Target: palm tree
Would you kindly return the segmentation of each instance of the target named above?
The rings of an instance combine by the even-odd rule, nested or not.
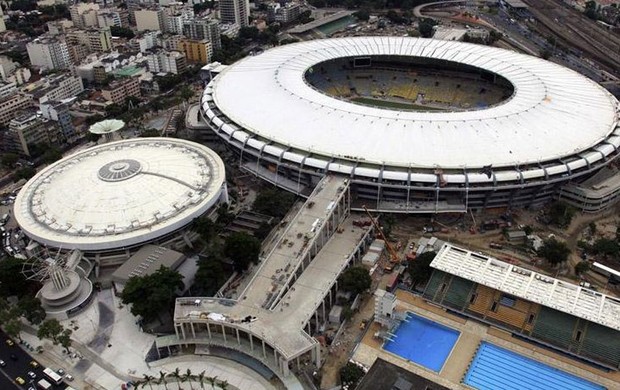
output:
[[[193,379],[194,376],[193,376],[190,369],[188,368],[186,371],[185,375],[183,376],[186,382],[187,381],[188,381],[190,386],[190,389],[193,390],[193,383],[192,385]]]
[[[217,376],[213,377],[207,377],[205,378],[210,385],[211,385],[212,389],[214,389],[217,382]]]
[[[204,390],[205,372],[204,369],[203,371],[196,375],[196,379],[199,381],[201,388],[202,389]]]
[[[168,376],[173,378],[176,379],[178,388],[180,390],[180,380],[181,378],[180,369],[177,367],[174,371],[168,374]]]
[[[227,390],[229,385],[229,384],[226,380],[219,382],[219,388],[220,386],[221,390]]]
[[[142,381],[140,381],[140,384],[141,382],[143,390],[148,384],[151,390],[153,390],[153,381],[155,381],[155,377],[144,373]]]
[[[144,388],[148,385],[151,390],[153,389],[152,386],[153,380],[154,382],[155,377],[146,374],[143,375],[143,380],[138,383],[142,384],[142,388]]]
[[[165,389],[167,390],[167,384],[166,377],[166,373],[162,371],[159,371],[160,377],[158,381],[157,382],[158,386],[160,384],[164,384]]]

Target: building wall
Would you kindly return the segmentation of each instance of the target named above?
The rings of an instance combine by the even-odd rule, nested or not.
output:
[[[136,27],[138,31],[161,31],[165,30],[164,27],[163,12],[160,10],[152,10],[142,9],[134,12],[136,23]]]
[[[211,62],[212,55],[212,51],[211,44],[206,40],[200,40],[202,41],[188,39],[184,39],[179,42],[179,51],[184,52],[188,62],[192,62],[202,64],[206,64]]]
[[[247,0],[221,0],[219,6],[220,18],[223,23],[227,23],[236,24],[242,27],[247,27],[249,24],[249,12],[250,14],[249,1]]]
[[[0,125],[4,126],[8,125],[10,121],[14,118],[19,115],[20,111],[32,105],[32,98],[28,95],[18,94],[8,98],[0,101]]]
[[[27,44],[27,50],[31,64],[35,67],[48,70],[59,69],[68,69],[71,65],[71,60],[68,48],[66,43],[61,41],[49,39],[41,40],[36,39],[36,40]]]

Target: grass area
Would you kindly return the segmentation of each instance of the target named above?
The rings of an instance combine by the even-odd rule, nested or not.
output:
[[[383,100],[364,97],[357,97],[349,99],[353,102],[376,107],[383,108],[381,107],[387,108],[403,110],[418,111],[447,111],[447,110],[440,108],[419,105],[412,103],[406,103]]]

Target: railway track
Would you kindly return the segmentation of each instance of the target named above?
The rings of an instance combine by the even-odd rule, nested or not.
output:
[[[523,0],[529,5],[531,14],[546,28],[571,47],[575,47],[589,55],[599,63],[605,67],[607,71],[617,75],[620,68],[620,36],[600,26],[577,11],[556,0]]]

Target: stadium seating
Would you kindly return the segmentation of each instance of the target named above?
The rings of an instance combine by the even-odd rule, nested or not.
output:
[[[584,356],[593,358],[602,361],[607,362],[615,367],[620,367],[620,332],[610,328],[597,324],[589,322],[584,333],[580,353]]]
[[[476,292],[476,299],[473,304],[470,304],[466,309],[470,311],[478,314],[484,316],[491,307],[495,295],[495,291],[485,286],[478,285]]]
[[[547,307],[542,306],[532,332],[532,336],[549,343],[568,350],[573,351],[577,349],[578,344],[573,337],[577,322],[576,317],[558,311]]]
[[[468,303],[474,284],[473,282],[454,276],[451,281],[440,303],[449,307],[459,310],[463,310]]]
[[[434,300],[436,295],[444,281],[446,274],[438,270],[434,270],[427,284],[423,294],[424,298],[431,300]]]

